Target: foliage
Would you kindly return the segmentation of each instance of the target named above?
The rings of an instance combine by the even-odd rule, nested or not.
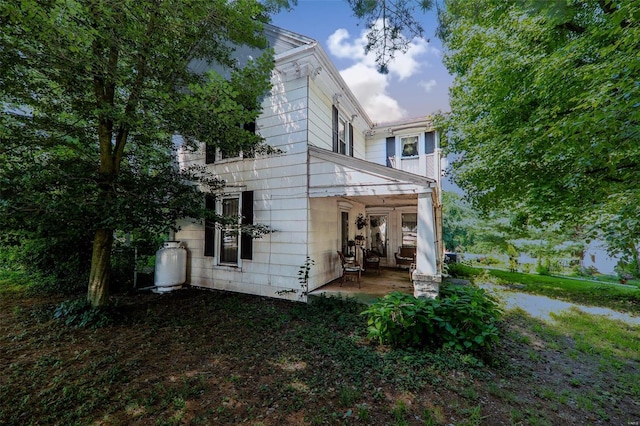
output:
[[[482,272],[480,269],[469,266],[459,262],[456,263],[450,263],[446,266],[448,266],[448,274],[455,278],[470,278],[478,275]]]
[[[630,259],[628,257],[624,257],[619,259],[614,269],[620,279],[627,280],[639,277],[638,273],[638,269],[637,260],[635,257]]]
[[[463,351],[478,351],[484,348],[488,348],[498,341],[499,330],[496,325],[502,314],[501,310],[496,300],[484,290],[473,286],[442,286],[440,293],[439,302],[434,308],[435,314],[434,318],[438,325],[437,340],[441,342],[444,346]]]
[[[173,226],[179,217],[201,218],[205,215],[203,190],[217,190],[223,184],[202,169],[179,170],[175,162],[177,144],[196,149],[196,141],[228,150],[252,150],[262,142],[260,137],[242,127],[260,114],[260,99],[268,90],[272,60],[261,31],[269,10],[260,1],[148,1],[87,4],[75,1],[11,1],[1,4],[0,47],[4,58],[0,66],[0,103],[4,113],[0,117],[0,228],[23,232],[28,240],[55,239],[84,242],[87,232],[93,241],[88,297],[95,306],[107,302],[110,258],[114,231],[160,234]],[[255,59],[247,64],[233,60],[233,46],[246,45],[256,49]],[[208,62],[221,72],[195,73],[189,65],[194,60]],[[85,247],[81,244],[69,254],[86,257]],[[213,220],[225,221],[214,214]],[[173,138],[179,132],[184,139]]]
[[[479,219],[478,216],[467,203],[465,203],[461,196],[453,192],[444,191],[442,194],[443,216],[443,238],[445,246],[449,251],[468,250],[475,244],[478,223]]]
[[[496,301],[482,289],[469,286],[443,286],[438,299],[415,298],[411,295],[394,292],[380,299],[361,313],[368,317],[368,328],[369,336],[378,340],[380,344],[388,344],[399,347],[439,345],[461,351],[475,351],[489,347],[498,340],[498,329],[496,325],[501,313]]]
[[[640,70],[637,53],[640,48],[640,3],[636,1],[610,0],[551,2],[532,0],[509,2],[498,0],[446,0],[440,11],[439,35],[445,46],[445,65],[456,76],[451,91],[451,114],[446,118],[447,151],[463,154],[452,166],[453,179],[466,193],[473,205],[484,211],[508,209],[522,211],[534,225],[547,226],[556,223],[567,226],[596,224],[599,230],[612,230],[608,243],[625,248],[639,241],[638,211],[640,192],[640,88],[636,80]]]
[[[368,221],[364,216],[362,213],[359,213],[357,217],[356,216],[355,224],[358,230],[360,230],[364,228],[368,225]]]
[[[387,74],[389,63],[393,60],[398,51],[403,53],[407,51],[413,38],[423,36],[424,30],[416,14],[416,9],[425,12],[433,7],[433,0],[399,0],[395,2],[363,0],[348,0],[355,16],[364,21],[368,31],[365,53],[373,52],[379,72]]]
[[[434,325],[433,321],[434,311],[433,305],[430,299],[416,298],[408,294],[397,292],[393,292],[380,299],[362,312],[367,318],[369,337],[377,339],[380,344],[389,344],[393,346],[403,347],[424,345],[434,330]]]
[[[374,425],[413,424],[462,424],[486,394],[496,404],[483,404],[481,416],[495,423],[511,424],[513,410],[521,410],[523,424],[563,424],[568,417],[591,418],[603,424],[625,424],[640,420],[635,403],[640,392],[637,358],[638,327],[572,313],[558,317],[559,324],[544,323],[522,314],[510,313],[502,323],[503,333],[499,343],[481,357],[446,349],[403,349],[378,346],[367,341],[365,323],[359,314],[363,305],[338,299],[318,298],[318,303],[303,304],[233,293],[187,289],[162,295],[147,293],[114,295],[117,315],[113,326],[89,330],[66,326],[62,320],[51,321],[51,310],[61,299],[24,290],[28,285],[8,282],[14,278],[0,274],[0,318],[6,343],[0,356],[4,364],[0,372],[0,424],[161,424],[292,424],[292,414],[310,424],[358,423]],[[392,410],[404,400],[406,418],[398,423]],[[594,408],[583,408],[575,401],[590,400]],[[569,379],[579,379],[583,384],[576,387]],[[550,369],[549,359],[560,367]],[[609,418],[598,418],[604,412]]]
[[[54,314],[54,318],[61,320],[68,326],[72,326],[82,328],[88,327],[95,328],[103,327],[113,323],[113,319],[110,314],[108,308],[100,307],[92,307],[85,298],[67,300],[58,305],[55,309]]]

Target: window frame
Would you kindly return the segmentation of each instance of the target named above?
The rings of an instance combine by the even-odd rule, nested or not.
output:
[[[420,139],[419,135],[404,135],[399,137],[399,142],[400,148],[401,158],[405,159],[410,158],[418,158],[420,153],[419,146]],[[407,155],[405,153],[405,140],[409,139],[413,139],[413,142],[411,142],[415,148],[414,153]]]
[[[342,113],[336,105],[332,105],[332,124],[333,146],[332,148],[333,152],[349,156],[354,157],[354,133],[353,124],[346,114]],[[339,127],[343,127],[342,131]]]
[[[225,233],[229,233],[229,229],[233,230],[233,226],[225,226],[220,228],[220,232],[216,233],[219,237],[216,246],[218,249],[215,254],[217,264],[222,266],[239,267],[240,263],[241,241],[240,231],[238,228],[235,233],[236,255],[235,263],[234,261],[223,260],[224,244]],[[226,194],[218,199],[218,212],[220,215],[224,215],[224,202],[226,201],[235,200],[237,204],[235,215],[238,216],[238,225],[240,225],[240,213],[242,208],[241,203],[241,198],[240,194],[234,194]],[[226,214],[232,215],[233,213],[230,212]]]

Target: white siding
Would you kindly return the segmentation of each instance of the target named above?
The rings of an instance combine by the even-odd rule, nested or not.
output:
[[[208,169],[227,182],[227,191],[254,191],[254,223],[264,224],[276,231],[253,241],[253,260],[242,260],[238,267],[216,266],[214,258],[204,256],[204,228],[202,224],[181,223],[181,229],[176,235],[176,239],[185,242],[189,251],[189,281],[191,285],[275,297],[284,297],[298,300],[300,288],[297,273],[300,266],[304,264],[307,253],[308,204],[307,183],[307,127],[306,78],[283,82],[275,75],[273,95],[265,99],[262,114],[257,121],[257,129],[269,145],[279,148],[283,153],[278,155],[241,160],[231,159],[208,165]],[[183,164],[203,164],[205,153],[201,152],[182,156]],[[277,295],[278,291],[292,289],[299,292]]]
[[[366,154],[365,159],[371,162],[382,165],[387,165],[386,137],[376,137],[378,138],[368,139],[366,143]]]
[[[331,95],[323,92],[312,79],[309,83],[309,144],[332,151],[333,146],[332,123],[332,102]]]

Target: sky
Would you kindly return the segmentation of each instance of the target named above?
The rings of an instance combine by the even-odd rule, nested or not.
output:
[[[365,33],[366,27],[353,14],[346,0],[298,0],[298,4],[290,11],[283,11],[273,17],[272,24],[317,40],[328,54],[345,80],[373,121],[379,123],[423,116],[435,113],[439,111],[445,112],[450,111],[448,94],[448,89],[453,79],[442,63],[442,47],[435,35],[437,20],[435,10],[421,15],[420,20],[425,31],[424,38],[412,40],[411,47],[406,54],[399,54],[389,68],[389,73],[384,75],[377,72],[373,58],[364,55]]]

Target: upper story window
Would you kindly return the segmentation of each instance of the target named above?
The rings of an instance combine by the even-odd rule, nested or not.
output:
[[[418,156],[418,136],[410,136],[406,137],[402,137],[400,141],[401,147],[402,157],[409,157]]]
[[[339,153],[343,154],[347,154],[347,141],[346,128],[347,124],[344,119],[340,118],[339,117],[338,124],[338,131]]]
[[[218,148],[214,145],[207,144],[205,148],[205,161],[207,165],[225,159],[232,159],[253,158],[255,154],[251,151],[244,151],[237,149],[222,149]],[[243,125],[244,130],[255,133],[256,127],[255,121]]]
[[[337,106],[332,106],[333,138],[333,151],[339,153],[346,155],[354,156],[354,147],[353,126],[338,110]]]

